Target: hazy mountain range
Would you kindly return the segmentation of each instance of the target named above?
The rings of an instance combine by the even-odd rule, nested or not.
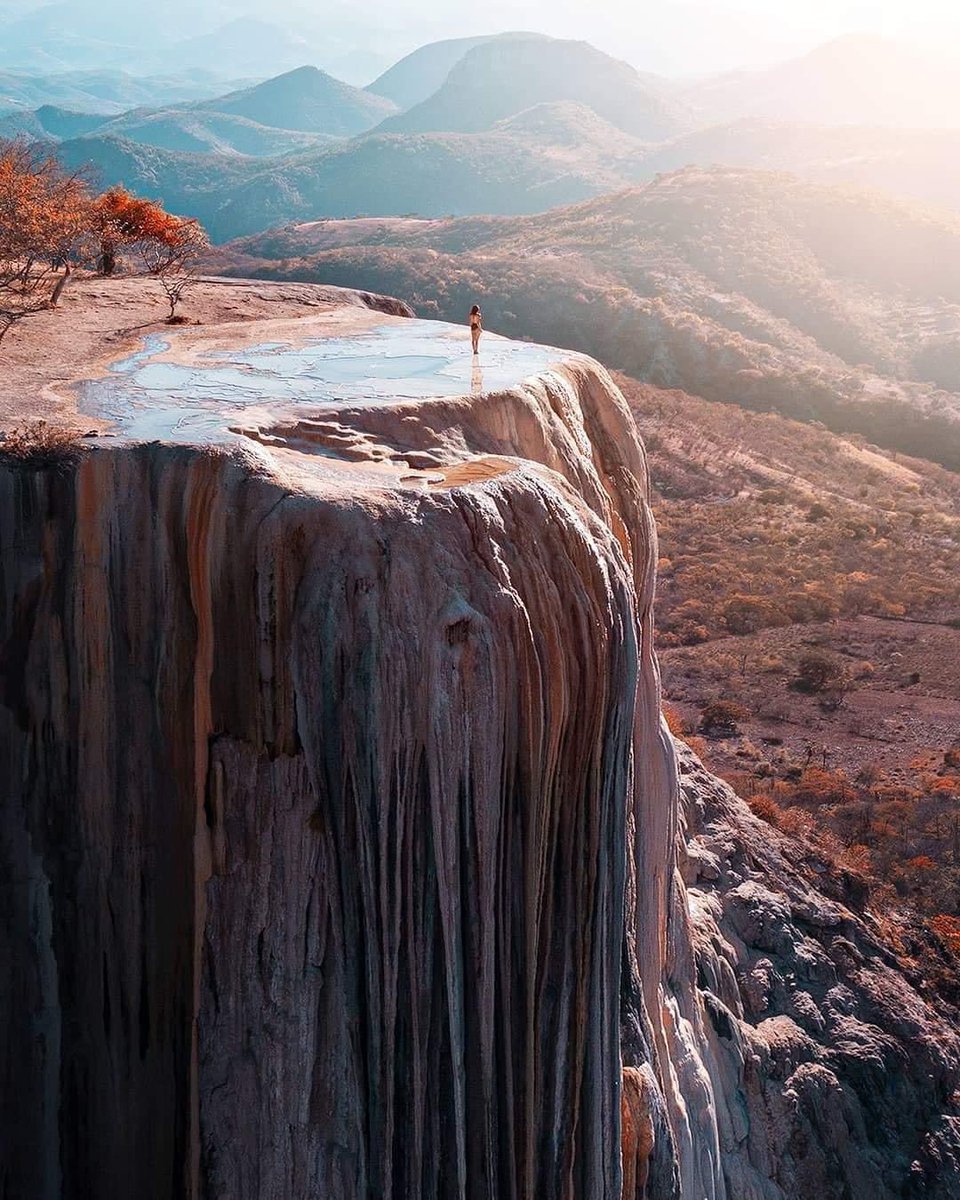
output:
[[[349,4],[328,0],[321,9],[295,0],[284,0],[265,16],[262,4],[232,0],[156,0],[148,6],[124,4],[119,0],[61,0],[55,3],[0,3],[0,66],[30,73],[112,68],[138,74],[163,73],[175,64],[178,70],[212,69],[225,78],[279,73],[312,62],[365,82],[382,70],[395,56],[396,34]]]
[[[501,121],[540,103],[569,102],[583,105],[608,122],[642,140],[659,141],[679,131],[686,124],[682,105],[665,99],[629,65],[609,57],[585,43],[518,35],[508,38],[498,38],[469,48],[454,64],[436,91],[419,103],[382,123],[384,132],[423,133],[440,131],[475,132],[486,130]]]
[[[219,242],[284,223],[329,217],[532,213],[603,194],[688,165],[727,165],[792,171],[812,180],[866,184],[949,207],[960,207],[960,73],[945,69],[939,60],[879,39],[843,39],[773,70],[739,72],[684,85],[640,72],[583,42],[560,41],[532,33],[431,43],[400,60],[363,90],[316,68],[302,66],[259,83],[234,86],[212,96],[210,75],[197,71],[138,78],[110,71],[0,78],[10,102],[0,109],[0,136],[23,136],[55,144],[70,167],[91,167],[104,184],[123,183],[205,223]],[[888,123],[864,119],[882,110]]]
[[[788,59],[847,32],[884,33],[938,47],[956,39],[960,22],[947,5],[930,0],[909,7],[841,0],[812,0],[806,5],[771,5],[765,0],[665,0],[654,6],[557,4],[556,0],[488,0],[481,6],[441,5],[435,0],[387,0],[376,6],[354,5],[345,0],[327,0],[321,7],[304,0],[276,0],[266,9],[258,0],[154,0],[149,6],[125,4],[118,0],[0,0],[0,65],[27,72],[114,67],[139,74],[168,72],[171,65],[211,67],[231,79],[252,74],[262,78],[307,64],[316,65],[354,84],[365,85],[403,54],[437,40],[470,38],[503,28],[533,28],[559,38],[584,39],[646,71],[689,77]]]
[[[239,79],[230,84],[220,75],[200,69],[171,74],[135,76],[124,71],[105,69],[90,69],[36,75],[15,71],[0,70],[0,114],[21,114],[45,105],[61,106],[83,114],[119,115],[141,106],[154,108],[191,100],[211,98],[252,81]]]
[[[861,124],[902,128],[939,128],[960,126],[960,63],[955,52],[937,54],[881,37],[848,36],[820,46],[804,56],[761,70],[731,72],[676,86],[673,93],[693,110],[700,122],[720,123],[746,118],[808,122],[831,125]]]

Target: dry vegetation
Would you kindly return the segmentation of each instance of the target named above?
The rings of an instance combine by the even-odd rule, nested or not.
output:
[[[95,196],[82,174],[69,172],[44,150],[20,141],[0,142],[0,341],[22,321],[58,306],[64,290],[74,271],[81,267],[96,268],[102,275],[113,275],[122,257],[139,260],[159,283],[169,303],[169,320],[173,321],[177,305],[194,277],[196,264],[207,240],[197,221],[171,216],[158,204],[135,197],[119,186]]]
[[[960,616],[960,477],[929,463],[880,450],[855,437],[838,438],[823,429],[655,389],[623,377],[621,381],[637,412],[662,502],[659,517],[662,551],[659,618],[663,645],[670,647],[840,617],[926,618],[944,622]]]
[[[960,952],[960,478],[942,468],[772,415],[750,413],[620,378],[649,450],[661,547],[658,622],[671,725],[770,822],[817,845],[840,869],[861,880],[875,910],[915,908],[947,958]]]
[[[65,468],[75,463],[82,452],[82,435],[79,430],[39,420],[5,431],[0,431],[0,462],[29,469],[52,469]]]

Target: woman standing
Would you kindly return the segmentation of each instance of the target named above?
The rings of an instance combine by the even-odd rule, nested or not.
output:
[[[469,322],[471,333],[473,352],[474,356],[478,356],[480,337],[483,331],[482,322],[482,313],[479,305],[474,304],[471,309],[469,316]]]

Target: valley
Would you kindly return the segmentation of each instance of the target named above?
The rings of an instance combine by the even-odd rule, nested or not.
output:
[[[745,412],[619,377],[649,454],[660,547],[657,609],[660,658],[671,725],[765,818],[802,835],[825,838],[826,852],[877,889],[876,902],[895,907],[905,901],[948,930],[960,914],[960,843],[956,840],[960,774],[960,477],[930,463],[772,415]]]

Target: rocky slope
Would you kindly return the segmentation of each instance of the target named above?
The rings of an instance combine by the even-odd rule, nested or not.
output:
[[[604,370],[589,360],[490,339],[472,397],[460,332],[436,326],[429,345],[413,324],[351,307],[311,317],[181,331],[143,349],[73,393],[86,415],[114,416],[119,436],[52,469],[8,456],[0,468],[0,832],[1,1093],[5,1103],[0,1195],[45,1197],[188,1196],[733,1198],[873,1195],[948,1195],[958,1180],[957,1039],[842,900],[820,897],[733,798],[685,762],[683,816],[674,747],[661,722],[651,620],[656,549],[643,453],[625,402]]]
[[[955,1012],[931,1002],[923,978],[895,953],[856,876],[833,867],[809,847],[773,831],[685,750],[681,757],[681,800],[688,841],[681,858],[689,902],[692,951],[707,1049],[703,1056],[712,1083],[726,1196],[744,1200],[817,1197],[855,1200],[952,1197],[960,1186],[960,1116],[956,1093],[960,1055]],[[688,977],[688,945],[681,943],[676,950],[677,992]]]

